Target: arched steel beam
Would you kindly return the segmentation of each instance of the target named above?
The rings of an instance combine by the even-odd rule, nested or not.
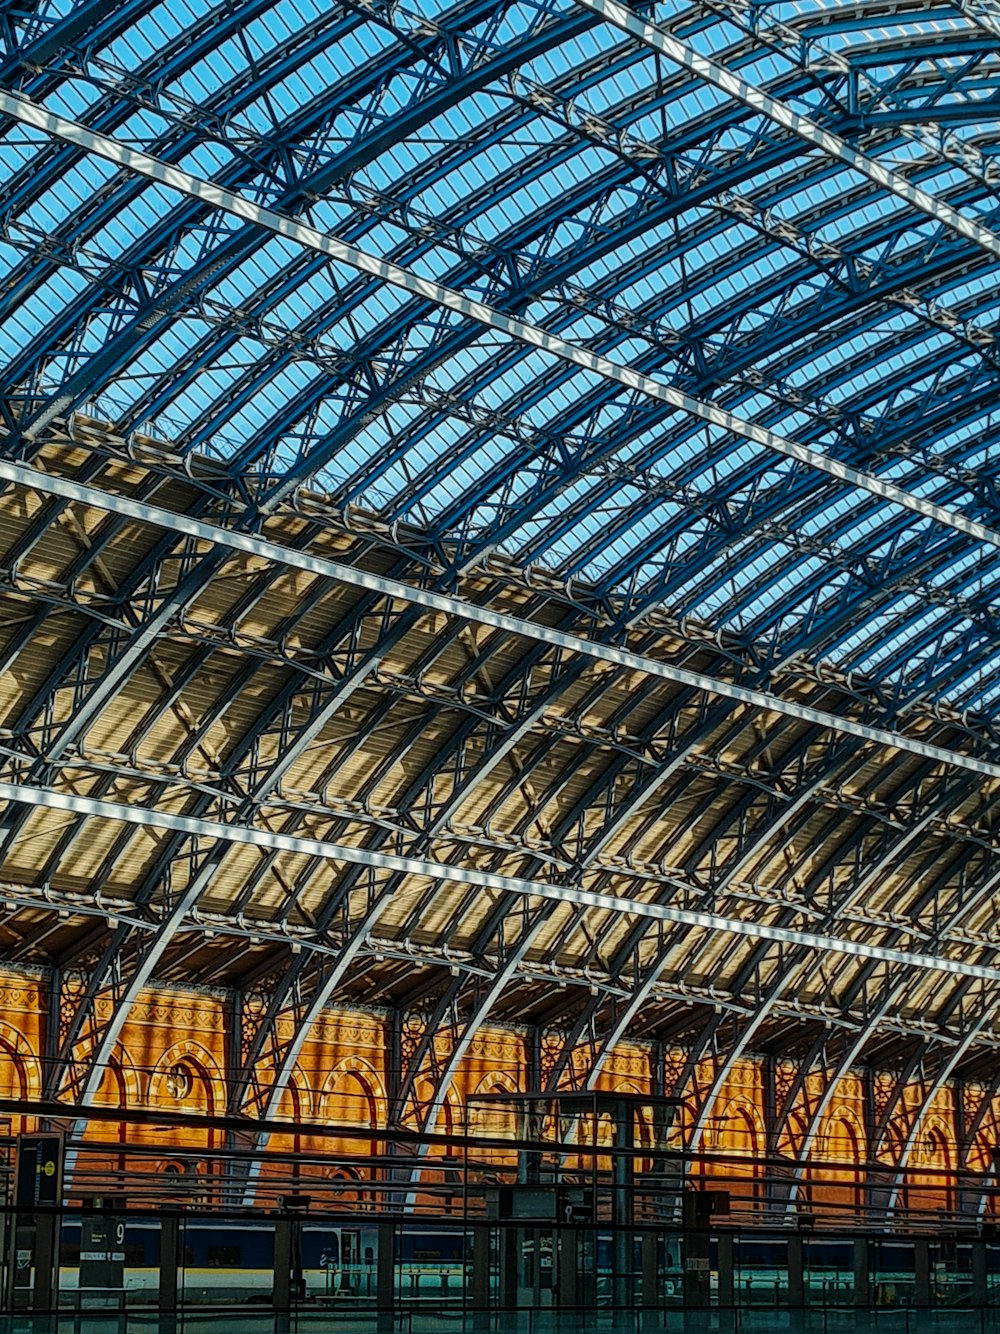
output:
[[[980,1017],[963,1028],[963,1034],[929,1086],[920,1106],[914,1116],[897,1164],[898,1170],[887,1204],[888,1214],[894,1210],[903,1179],[903,1173],[914,1148],[919,1127],[935,1099],[984,1029],[994,1021],[993,1009],[985,1004],[985,999]],[[996,872],[979,886],[970,897],[961,901],[937,930],[933,939],[937,943],[941,942],[975,911],[990,900],[1000,886],[1000,872]],[[878,1131],[883,1133],[902,1095],[903,1087],[901,1081],[881,1116]],[[925,1045],[930,1048],[931,1039]],[[877,1148],[878,1140],[872,1147]]]
[[[21,97],[0,92],[0,110],[34,127],[84,147],[120,165],[276,233],[399,288],[428,299],[436,305],[650,397],[670,404],[698,419],[715,425],[894,505],[902,507],[996,547],[1000,547],[1000,536],[990,528],[909,493],[899,487],[783,437],[683,392],[560,339],[531,324],[496,311],[482,303],[364,252],[273,211],[260,207],[226,189],[148,157],[31,104]],[[273,506],[295,482],[290,476],[275,488],[269,503]],[[1000,255],[1000,238],[995,246]]]
[[[815,959],[805,951],[795,951],[790,960],[785,961],[772,982],[766,996],[760,1000],[750,1021],[744,1025],[736,1041],[715,1073],[709,1090],[705,1096],[693,1129],[689,1148],[697,1150],[719,1095],[736,1065],[760,1029],[771,1017],[775,1007],[806,970],[815,967]],[[870,885],[877,882],[894,860],[905,853],[909,844],[920,836],[933,816],[950,798],[950,793],[942,793],[937,802],[917,823],[904,830],[900,835],[859,880],[854,883],[824,920],[824,929],[862,900]],[[748,966],[762,967],[770,946],[760,947]],[[815,786],[805,794],[807,801],[821,783],[828,781],[828,774],[824,772]],[[740,865],[757,855],[757,849],[752,849]],[[705,1046],[702,1042],[699,1046],[699,1060]],[[688,1061],[687,1065],[693,1068],[694,1062]]]
[[[258,556],[268,561],[315,574],[383,596],[514,635],[657,678],[813,724],[829,730],[992,777],[1000,777],[1000,765],[795,702],[787,701],[769,692],[743,686],[581,636],[475,604],[250,535],[244,532],[222,528],[204,521],[0,460],[0,476],[38,491],[73,499],[210,543],[215,547]]]
[[[462,1029],[461,1035],[450,1054],[436,1083],[433,1102],[426,1109],[422,1121],[423,1131],[431,1130],[442,1107],[448,1091],[476,1034],[488,1018],[534,944],[551,919],[555,910],[554,905],[546,904],[535,913],[533,919],[526,920],[516,947],[505,956],[482,996],[478,998]],[[594,789],[610,788],[613,778],[606,773],[599,776],[586,795],[561,820],[561,830],[566,831],[576,819],[578,810],[587,808]],[[578,877],[582,877],[604,843],[600,834],[585,857],[581,858]],[[419,1056],[428,1052],[435,1036],[431,1033],[425,1036],[412,1063],[411,1084],[419,1069]],[[457,997],[462,985],[456,981],[448,993]],[[662,713],[649,727],[654,731],[664,718]],[[553,834],[553,841],[558,845],[562,839],[558,828]],[[667,708],[672,714],[676,709],[676,701]],[[626,801],[625,808],[631,811],[632,801]],[[624,706],[625,712],[632,706],[627,702]]]
[[[292,1076],[303,1046],[343,975],[343,970],[337,964],[328,976],[320,979],[316,991],[298,1022],[292,1039],[280,1057],[261,1115],[265,1120],[274,1114]],[[391,877],[381,891],[376,904],[356,930],[351,932],[352,956],[384,908],[392,902],[400,877]],[[415,800],[438,767],[440,756],[435,756],[429,763],[425,764],[410,783],[402,799],[404,806]],[[236,1106],[242,1105],[242,1097],[261,1049],[259,1043],[251,1048],[234,1092]],[[293,967],[293,971],[275,994],[271,1006],[275,1019],[285,1005],[293,977],[302,969]],[[416,850],[422,851],[431,846],[433,838],[444,825],[440,816],[416,841]],[[485,761],[474,772],[470,782],[484,777],[495,766]],[[338,901],[350,892],[355,879],[348,875],[337,894]],[[460,729],[455,744],[459,747],[468,731]],[[429,663],[437,651],[433,645],[424,656]],[[520,675],[521,667],[519,663],[509,674],[510,679]],[[267,1135],[259,1140],[259,1147],[266,1145]],[[450,643],[452,635],[446,634],[440,637]],[[488,658],[491,649],[487,649],[483,655]],[[531,656],[535,661],[539,656],[537,652]],[[374,911],[375,917],[368,921]]]
[[[722,1067],[717,1073],[711,1091],[704,1099],[701,1111],[700,1122],[710,1115],[713,1101],[739,1057],[746,1049],[755,1033],[801,970],[801,959],[799,966],[791,966],[778,977],[769,995],[763,1004],[759,1004],[752,1019],[743,1029]],[[741,866],[759,854],[761,844],[772,836],[774,829],[784,824],[794,811],[780,813],[777,824],[764,832],[759,843],[752,845],[748,854],[725,877],[723,883],[738,873]],[[686,1082],[710,1039],[712,1031],[721,1020],[713,1020],[688,1059],[681,1082]],[[903,844],[898,843],[885,854],[866,879],[871,880],[881,873],[880,866],[905,849],[905,843],[912,835],[908,831],[903,834]],[[641,988],[644,995],[648,993],[666,957],[662,953]],[[761,947],[744,969],[744,975],[764,961],[768,947]],[[827,769],[819,775],[817,787],[829,780],[831,770]],[[799,800],[803,802],[808,800],[810,793],[806,788]],[[855,771],[863,765],[863,758],[855,763]],[[931,814],[925,814],[920,823],[925,824]],[[638,1006],[629,1006],[631,1013],[636,1013]],[[841,904],[837,911],[844,910]]]
[[[24,46],[10,51],[0,68],[0,79],[7,81],[16,77],[19,69],[34,73],[37,66],[48,64],[87,34],[92,34],[110,19],[112,31],[120,31],[129,20],[146,9],[148,0],[82,0],[78,0],[69,12],[51,23],[50,27],[27,41]]]
[[[827,1077],[826,1084],[807,1126],[799,1152],[799,1163],[789,1189],[788,1204],[789,1210],[794,1207],[805,1164],[818,1134],[822,1121],[843,1078],[855,1064],[872,1034],[910,981],[906,973],[898,973],[893,980],[891,965],[887,965],[887,976],[884,998],[873,1011],[855,1039],[849,1043],[833,1073]],[[903,933],[897,930],[890,933],[890,939],[897,939]],[[996,951],[983,950],[988,957],[994,956]]]
[[[811,786],[806,786],[789,806],[778,813],[776,820],[761,833],[756,835],[743,856],[737,850],[735,863],[712,888],[713,895],[720,894],[748,863],[760,855],[761,847],[809,801],[822,786],[830,782],[837,761],[830,760],[823,765]],[[615,1041],[627,1028],[652,990],[661,970],[675,948],[670,941],[661,951],[605,1041],[592,1068],[590,1078],[592,1084]],[[874,867],[865,883],[881,874],[881,866],[890,857],[899,855],[911,839],[916,837],[934,815],[934,806],[926,809],[917,826],[912,824],[893,849],[883,855],[882,861]],[[759,1008],[753,1021],[747,1026],[716,1083],[720,1084],[769,1012],[767,1004]],[[794,970],[778,981],[776,1000],[794,979]],[[758,958],[750,961],[748,968],[760,965],[766,952],[766,947]],[[853,769],[857,771],[866,763],[863,756],[855,758]],[[706,1101],[707,1109],[712,1101],[710,1096]],[[698,1059],[692,1056],[689,1067]],[[863,894],[863,882],[857,891]],[[957,800],[963,800],[961,792]]]
[[[546,904],[523,927],[517,948],[510,953],[498,969],[485,994],[477,1000],[474,1010],[466,1021],[461,1042],[457,1044],[445,1068],[434,1106],[428,1109],[423,1128],[428,1130],[441,1107],[444,1095],[458,1070],[472,1040],[517,972],[524,958],[553,915]],[[411,1064],[410,1076],[399,1093],[399,1104],[403,1103],[420,1068],[421,1060],[429,1051],[434,1035],[426,1035]],[[560,826],[552,833],[552,842],[558,846],[562,840],[562,834],[574,824],[579,811],[588,807],[588,794],[563,816]],[[582,879],[606,841],[599,837],[589,853],[574,867],[573,880]],[[599,789],[610,790],[621,766],[610,766],[590,787],[590,794]],[[654,734],[662,724],[666,715],[675,715],[680,702],[673,700],[654,719],[647,730]],[[621,711],[627,713],[632,705],[627,700]],[[624,804],[630,811],[632,803],[628,802]],[[540,747],[540,753],[546,753],[546,748]],[[523,775],[519,773],[517,781],[522,781]]]
[[[191,837],[204,837],[244,845],[363,865],[380,872],[400,871],[409,875],[515,894],[615,912],[625,916],[649,917],[751,939],[767,939],[879,963],[1000,982],[1000,969],[967,960],[903,950],[811,931],[794,930],[770,924],[729,917],[719,913],[691,910],[541,881],[523,879],[425,859],[370,852],[360,847],[172,813],[154,808],[99,801],[38,787],[0,783],[0,800],[6,802],[179,831]]]
[[[759,87],[731,73],[723,64],[699,52],[651,20],[646,19],[615,0],[575,0],[580,5],[629,34],[632,38],[688,70],[700,80],[713,86],[802,140],[810,147],[836,159],[866,178],[881,191],[887,191],[942,226],[971,241],[993,258],[1000,257],[1000,238],[975,220],[964,215],[937,197],[913,185],[901,175],[866,156],[839,137],[772,97]]]

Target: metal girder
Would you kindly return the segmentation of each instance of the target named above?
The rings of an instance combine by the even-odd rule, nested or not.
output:
[[[866,178],[878,188],[891,193],[936,222],[975,244],[992,257],[1000,257],[1000,238],[992,231],[860,152],[838,136],[824,129],[745,79],[734,75],[721,63],[697,51],[650,20],[643,18],[615,0],[575,0],[581,5],[627,33],[632,37],[763,116]]]
[[[609,645],[483,607],[262,539],[58,477],[0,459],[0,477],[35,490],[73,499],[166,528],[170,531],[321,576],[394,599],[562,649],[694,689],[823,727],[829,730],[990,777],[1000,777],[1000,765],[804,705],[790,702],[764,691],[738,685]]]
[[[917,1143],[917,1137],[926,1116],[964,1057],[972,1047],[980,1034],[993,1019],[996,996],[989,1003],[984,996],[982,1011],[978,1019],[968,1025],[961,1040],[951,1051],[928,1086],[919,1108],[913,1117],[896,1164],[896,1175],[889,1194],[886,1207],[887,1219],[894,1213],[907,1168]]]
[[[758,1000],[753,1013],[715,1072],[712,1083],[702,1102],[701,1111],[692,1132],[691,1147],[696,1149],[717,1097],[737,1063],[809,959],[800,955],[799,961],[781,971],[764,1000]],[[808,806],[822,787],[827,784],[838,761],[821,765],[815,778],[803,786],[761,834],[755,832],[744,852],[737,851],[735,862],[712,887],[713,898],[723,892],[760,853],[761,847]],[[672,943],[667,943],[660,952],[602,1045],[589,1082],[593,1084],[596,1074],[651,992],[672,951]],[[693,1072],[710,1042],[719,1019],[708,1019],[700,1038],[692,1047],[677,1085],[678,1092]],[[771,948],[770,943],[762,943],[754,952],[743,971],[746,976],[763,965]],[[863,894],[866,881],[874,880],[881,872],[882,863],[878,863],[852,892],[850,902],[856,901]],[[863,759],[855,759],[854,771],[862,767]],[[925,827],[930,814],[924,816],[920,828]]]
[[[94,496],[88,496],[88,499],[96,499],[92,497]]]
[[[128,8],[119,0],[79,0],[62,20],[53,22],[50,27],[28,42],[23,49],[9,56],[0,69],[0,76],[9,78],[17,65],[32,67],[46,64],[109,17],[116,17],[120,24],[123,20],[122,10]],[[139,10],[143,1],[132,0],[132,8]]]
[[[827,1072],[824,1088],[808,1122],[799,1151],[799,1161],[788,1191],[788,1208],[793,1209],[809,1155],[841,1081],[854,1065],[877,1027],[883,1021],[900,994],[906,987],[908,979],[904,976],[887,983],[883,998],[854,1039],[848,1043],[841,1058],[832,1072]],[[973,1025],[968,1046],[991,1017],[991,1011],[985,1011],[980,1021]],[[898,1166],[905,1166],[920,1119],[918,1115],[906,1142],[910,1147],[905,1150],[905,1159]],[[954,1050],[965,1054],[966,1042],[965,1036]],[[892,1199],[896,1200],[898,1185],[893,1188]],[[869,1151],[873,1153],[877,1145],[869,1145]],[[949,1061],[947,1068],[954,1069],[954,1064]],[[996,956],[996,951],[991,949],[990,954]]]
[[[764,998],[760,1001],[752,1018],[744,1027],[715,1073],[692,1132],[691,1147],[697,1149],[718,1097],[736,1065],[763,1024],[770,1019],[775,1006],[808,969],[816,967],[814,958],[801,951],[795,951],[791,960],[785,962]],[[851,888],[849,893],[830,915],[826,922],[834,921],[862,900],[869,885],[875,882],[912,839],[919,837],[929,820],[929,814],[908,829]],[[863,1030],[864,1042],[869,1040],[875,1024]],[[764,951],[759,951],[755,964],[760,967],[764,960]]]
[[[482,996],[478,996],[436,1084],[434,1103],[426,1109],[422,1129],[431,1130],[449,1089],[475,1036],[497,1004],[508,984],[518,971],[524,959],[553,915],[554,906],[549,903],[536,910],[533,917],[525,920],[517,945],[510,951],[497,948],[502,961]],[[419,1070],[421,1057],[434,1041],[434,1033],[427,1033],[411,1064],[411,1068],[399,1096],[400,1103]],[[586,795],[563,818],[560,829],[553,832],[553,842],[560,843],[564,831],[573,825],[579,810],[587,805]],[[605,841],[600,839],[589,855],[581,859],[576,879],[585,874]],[[608,788],[613,782],[614,770],[610,767],[595,784]],[[496,929],[498,938],[502,938],[503,922],[503,917]],[[558,689],[564,688],[565,682],[559,679],[555,684]],[[625,804],[631,810],[631,801]],[[580,916],[578,909],[573,918]]]
[[[338,965],[336,978],[320,978],[314,995],[302,1017],[298,1020],[293,1040],[281,1055],[273,1082],[267,1092],[264,1119],[273,1113],[291,1078],[302,1047],[343,972]],[[487,776],[511,747],[506,742],[491,752],[471,774],[461,789],[417,840],[417,850],[429,846],[434,836],[445,827],[453,812],[479,782]],[[386,905],[392,902],[399,878],[395,876],[386,883],[369,913],[352,932],[348,944],[353,954]],[[252,1047],[235,1096],[239,1101],[250,1072],[249,1068],[259,1054],[258,1047]],[[271,1002],[275,1017],[280,1013],[288,994],[289,977]],[[537,710],[530,710],[527,718],[512,729],[510,735],[515,738],[534,725]],[[415,796],[424,782],[423,771],[410,785],[410,790]]]
[[[441,1064],[428,1126],[478,1028],[513,984],[518,1015],[538,1003],[532,945],[564,902],[552,952],[573,951],[596,981],[574,1033],[610,1006],[588,1083],[653,998],[676,1003],[662,970],[699,975],[720,931],[742,950],[717,1001],[736,1033],[704,1106],[823,950],[856,970],[843,1017],[847,1058],[887,1024],[916,969],[948,966],[933,1096],[984,1036],[971,997],[992,995],[1000,974],[986,940],[954,928],[988,901],[995,798],[972,802],[973,783],[1000,777],[1000,733],[960,704],[989,702],[1000,678],[994,585],[1000,566],[1000,491],[988,455],[995,438],[996,301],[987,279],[1000,259],[997,169],[953,97],[974,106],[987,44],[967,23],[931,33],[913,5],[889,38],[821,45],[825,32],[863,33],[864,4],[777,19],[719,0],[664,29],[612,0],[516,15],[500,2],[451,5],[433,21],[376,3],[291,23],[286,40],[234,64],[198,107],[171,81],[213,50],[210,20],[162,45],[136,68],[87,44],[94,4],[55,26],[52,50],[14,72],[26,98],[0,92],[0,106],[52,140],[35,162],[22,155],[4,215],[16,259],[0,297],[0,322],[37,300],[46,312],[11,363],[7,450],[55,458],[47,416],[121,381],[121,433],[179,405],[168,479],[185,453],[215,446],[223,461],[191,517],[0,461],[0,479],[102,512],[100,539],[135,521],[164,537],[109,610],[43,587],[9,646],[12,665],[52,616],[83,610],[88,648],[35,692],[2,756],[20,798],[69,813],[38,872],[54,881],[95,820],[119,819],[123,852],[139,822],[167,832],[136,901],[163,883],[170,909],[129,920],[114,941],[135,947],[139,970],[115,982],[116,1008],[89,1071],[88,1096],[154,956],[185,976],[200,893],[235,842],[261,852],[233,907],[238,916],[281,880],[280,926],[321,897],[312,942],[284,968],[239,1080],[267,1046],[270,1112],[286,1090],[314,1021],[367,947],[395,885],[413,885],[401,940],[432,904],[445,919],[419,965],[434,986],[487,889],[501,896],[440,1000],[457,1040]],[[199,786],[188,773],[128,815],[107,799],[116,768],[83,746],[90,725],[158,642],[190,655],[155,716],[180,699],[230,631],[246,682],[257,664],[287,674],[287,689]],[[360,594],[383,636],[366,668],[356,640],[341,691],[285,643],[269,654],[239,640],[239,614],[202,639],[175,634],[170,615],[210,570],[248,558],[260,597],[286,569],[307,574],[320,599]],[[333,485],[328,504],[372,504],[387,531],[359,556],[329,562],[267,538],[299,506],[296,488],[311,476]],[[327,762],[312,804],[279,788],[350,691],[370,679],[378,692],[356,735]],[[282,96],[264,118],[238,113],[267,101],[297,57],[380,28],[375,54],[338,71],[319,101]],[[368,794],[397,767],[407,780],[378,815],[362,801],[360,849],[327,791],[352,772],[403,699],[402,726],[366,778]],[[380,652],[433,626],[416,674],[447,663],[447,690],[486,680],[488,703],[373,679]],[[873,878],[919,847],[933,869],[891,923],[864,913]],[[484,562],[472,598],[450,595],[496,549],[517,565],[551,560],[553,598],[516,617],[493,610],[531,593],[536,570],[508,580]],[[805,830],[816,846],[793,902],[772,904],[751,866],[777,865]],[[471,128],[462,143],[445,137],[408,171],[394,149],[465,101]],[[118,173],[39,224],[62,172],[102,155]],[[66,82],[95,88],[84,129],[37,107]],[[614,680],[639,672],[665,725],[615,704]],[[672,642],[669,663],[636,638],[643,616],[659,604]],[[550,673],[537,691],[528,665],[491,680],[513,639]],[[464,626],[490,633],[467,677],[452,675]],[[150,202],[148,231],[109,237],[116,210]],[[578,796],[559,748],[576,726],[587,780]],[[898,785],[862,777],[875,756],[907,759]],[[652,823],[660,803],[688,840],[672,855]],[[466,165],[497,147],[498,172],[463,191]],[[154,160],[202,161],[216,143],[217,183]],[[543,784],[537,847],[518,782]],[[220,7],[219,40],[266,6]],[[139,113],[145,155],[107,138]],[[168,859],[183,849],[192,867],[179,903]],[[181,551],[183,577],[168,589],[156,559]],[[15,551],[4,594],[32,597]],[[722,1016],[704,1018],[691,1061],[719,1034]],[[60,735],[56,690],[82,705]],[[462,827],[463,804],[480,785],[489,792]],[[540,183],[533,211],[504,203]],[[120,771],[161,791],[139,760]],[[280,872],[288,853],[305,859],[292,884]],[[584,59],[559,44],[590,30]],[[712,1003],[677,983],[679,1004]],[[588,164],[563,194],[550,183]],[[9,817],[12,848],[29,815]],[[954,1006],[973,1027],[955,1039]],[[764,53],[766,86],[748,81]],[[279,759],[258,773],[280,731]],[[324,836],[299,837],[317,814]],[[557,73],[538,83],[534,60]]]
[[[893,484],[796,442],[644,374],[610,360],[436,282],[421,277],[395,263],[370,254],[271,209],[261,207],[230,190],[140,152],[38,106],[21,96],[0,91],[0,111],[34,128],[77,145],[124,168],[258,226],[470,320],[670,406],[837,480],[992,546],[1000,548],[1000,533],[981,523],[912,494]],[[273,489],[268,503],[271,508],[295,486],[295,478],[287,478]],[[49,410],[57,417],[70,400],[57,399]],[[996,254],[1000,257],[1000,239],[993,238]],[[975,225],[976,235],[991,232]]]
[[[539,702],[530,705],[498,746],[491,747],[420,837],[418,847],[428,846],[455,813],[523,737],[535,727],[551,700],[580,675],[582,668],[580,661],[563,673],[556,672]],[[549,903],[524,928],[517,946],[511,950],[466,1023],[436,1087],[435,1104],[425,1110],[424,1129],[432,1129],[433,1121],[469,1045],[509,980],[518,972],[530,947],[555,907]],[[338,965],[334,976],[323,980],[305,1011],[297,1020],[294,1038],[283,1053],[275,1078],[269,1090],[263,1118],[273,1114],[293,1072],[304,1042],[344,971]],[[422,1059],[436,1040],[436,1022],[432,1020],[410,1061],[401,1088],[397,1091],[389,1119],[394,1120],[400,1115],[422,1065]],[[399,874],[388,881],[367,918],[351,933],[352,954],[371,928],[373,921],[393,898]],[[502,905],[493,911],[492,924],[483,929],[483,936],[502,935],[508,914]],[[460,980],[450,985],[438,1009],[450,1005],[462,986]],[[272,1009],[280,1007],[287,992],[286,986],[272,1004]],[[531,663],[517,665],[509,675],[516,678]],[[419,777],[410,787],[417,788],[422,781]],[[266,1137],[258,1143],[258,1152],[266,1143]]]
[[[809,960],[799,951],[779,974],[765,998],[758,1001],[751,1016],[715,1073],[711,1087],[703,1099],[701,1113],[693,1132],[691,1147],[696,1148],[706,1120],[712,1113],[714,1102],[736,1064]],[[829,923],[862,900],[869,885],[877,881],[891,861],[904,853],[908,845],[921,836],[933,817],[935,809],[940,809],[953,797],[946,790],[903,830],[899,838],[883,852],[878,861],[854,883],[848,898],[840,902],[828,918]],[[823,785],[829,783],[834,761],[821,764],[817,778],[803,788],[764,831],[753,835],[747,849],[712,887],[713,897],[723,892],[775,833],[809,803]],[[614,1045],[626,1031],[652,990],[673,949],[669,942],[661,950],[606,1037],[592,1066],[588,1082],[592,1085]],[[709,1018],[698,1042],[692,1048],[678,1086],[683,1086],[700,1059],[719,1020]],[[988,881],[953,917],[950,926],[966,915],[991,892],[992,881]],[[744,976],[764,963],[770,946],[760,945],[744,970]],[[862,767],[863,759],[854,759],[854,772]]]
[[[151,825],[222,843],[236,843],[365,866],[374,870],[399,873],[581,906],[599,908],[629,916],[646,917],[757,940],[766,940],[878,962],[1000,982],[1000,970],[959,959],[888,948],[815,932],[798,930],[633,899],[626,899],[573,886],[523,879],[425,859],[375,852],[359,847],[181,815],[146,807],[95,800],[32,786],[0,783],[0,800],[137,825]]]

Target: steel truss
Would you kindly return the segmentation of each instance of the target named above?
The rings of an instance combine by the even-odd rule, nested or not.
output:
[[[55,1020],[47,1037],[47,1096],[93,1104],[138,996],[159,979],[227,986],[234,997],[229,1113],[278,1116],[318,1020],[334,1000],[387,1006],[412,1035],[397,1051],[390,1117],[431,1131],[482,1027],[500,1021],[532,1032],[536,1084],[601,1083],[623,1040],[650,1041],[652,1078],[666,1089],[665,1044],[684,1049],[667,1090],[695,1097],[694,1149],[743,1060],[796,1044],[801,1069],[773,1101],[771,1149],[797,1124],[803,1173],[846,1073],[892,1065],[897,1084],[865,1128],[872,1157],[895,1138],[902,1175],[927,1115],[970,1069],[989,1073],[964,1130],[970,1152],[998,1089],[993,1018],[1000,967],[992,929],[1000,744],[993,717],[1000,672],[994,590],[1000,555],[995,455],[1000,177],[995,154],[996,20],[990,8],[955,0],[947,25],[931,25],[918,5],[823,4],[806,11],[721,0],[676,9],[611,1],[303,6],[295,28],[266,0],[202,6],[185,30],[166,36],[149,0],[93,1],[63,14],[0,12],[0,114],[4,115],[0,327],[6,357],[0,480],[11,539],[0,554],[0,786],[7,957],[54,967]],[[304,94],[297,71],[322,71],[324,98]]]

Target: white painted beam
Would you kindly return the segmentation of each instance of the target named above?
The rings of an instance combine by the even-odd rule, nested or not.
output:
[[[199,818],[146,807],[110,802],[41,787],[0,782],[0,800],[139,826],[149,825],[201,838],[361,865],[369,868],[529,897],[535,897],[632,916],[651,918],[751,939],[777,942],[952,975],[1000,982],[1000,969],[963,960],[894,949],[819,933],[808,932],[602,893],[570,885],[559,885],[482,871],[470,867],[372,851],[365,848]]]
[[[224,528],[160,507],[118,495],[0,458],[0,477],[23,487],[150,524],[227,549],[260,558],[471,623],[505,631],[524,638],[722,698],[945,765],[1000,780],[1000,763],[984,760],[882,728],[871,726],[754,688],[740,686],[709,675],[468,602],[460,598],[413,587],[409,584],[241,532]]]
[[[674,35],[615,0],[575,0],[578,4],[628,34],[641,44],[688,70],[698,78],[795,135],[810,147],[843,164],[875,185],[905,202],[937,223],[974,244],[994,259],[1000,258],[1000,237],[989,228],[855,148],[839,136],[828,131],[709,56],[703,55]]]
[[[790,458],[843,484],[1000,549],[1000,533],[988,526],[915,495],[898,486],[680,390],[468,296],[274,210],[263,207],[226,188],[85,127],[12,92],[0,91],[0,113],[217,209],[473,321],[627,389],[667,405],[783,457]],[[1000,258],[1000,238],[927,193],[907,184],[905,188],[915,206],[935,210],[934,214]],[[68,414],[74,404],[59,401],[57,394],[46,416]],[[280,484],[274,491],[275,502],[285,495]],[[615,6],[625,22],[631,12]]]

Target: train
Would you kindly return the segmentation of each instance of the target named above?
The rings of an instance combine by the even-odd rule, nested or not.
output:
[[[273,1290],[274,1226],[265,1221],[217,1218],[181,1220],[178,1259],[179,1298],[187,1305],[232,1305],[270,1302]],[[60,1237],[59,1292],[63,1304],[83,1306],[122,1301],[138,1305],[156,1302],[159,1290],[160,1224],[155,1219],[115,1219],[106,1264],[95,1271],[86,1219],[63,1220]],[[295,1300],[366,1304],[376,1298],[378,1230],[374,1223],[343,1224],[302,1218],[297,1225],[291,1275]],[[397,1227],[394,1240],[394,1294],[396,1302],[437,1304],[460,1300],[471,1275],[471,1237],[461,1223]],[[783,1306],[788,1300],[788,1236],[753,1236],[733,1234],[732,1300],[739,1306]],[[635,1301],[641,1291],[642,1258],[638,1236],[624,1262],[625,1274],[614,1272],[624,1261],[608,1232],[586,1229],[580,1234],[579,1273],[586,1278],[588,1301],[610,1305],[623,1294]],[[852,1239],[833,1236],[804,1237],[804,1294],[808,1304],[851,1305],[854,1294],[854,1255]],[[875,1305],[906,1306],[916,1301],[913,1242],[903,1238],[872,1238],[871,1300]],[[517,1263],[522,1299],[545,1305],[555,1300],[558,1277],[552,1228],[525,1229],[520,1236]],[[931,1264],[931,1298],[936,1305],[961,1306],[971,1303],[971,1245],[959,1241],[934,1247]],[[683,1302],[684,1280],[680,1237],[662,1233],[658,1245],[659,1303],[678,1306]],[[718,1239],[712,1238],[707,1259],[710,1302],[727,1300],[730,1284],[720,1284]],[[1000,1292],[999,1252],[994,1249],[989,1281],[992,1292]],[[496,1249],[490,1263],[496,1281]]]
[[[187,1304],[233,1304],[270,1301],[273,1287],[274,1240],[272,1227],[251,1220],[182,1220],[178,1257],[179,1297]],[[120,1235],[110,1238],[96,1271],[86,1263],[98,1253],[87,1249],[86,1219],[64,1220],[60,1236],[59,1293],[72,1304],[95,1303],[124,1291],[130,1303],[156,1302],[160,1279],[160,1224],[152,1220],[114,1220]],[[297,1299],[375,1297],[377,1230],[374,1226],[343,1227],[332,1223],[300,1221],[292,1265],[292,1281]],[[401,1232],[396,1240],[395,1279],[399,1299],[435,1299],[460,1292],[465,1266],[465,1233],[461,1227]]]

